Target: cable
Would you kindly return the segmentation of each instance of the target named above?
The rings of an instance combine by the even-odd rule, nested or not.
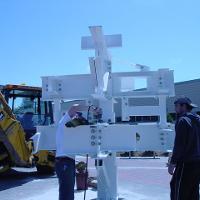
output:
[[[86,160],[86,168],[85,175],[86,173],[85,178],[85,187],[84,196],[84,200],[86,200],[87,184],[88,180],[88,155],[87,153]]]
[[[87,113],[87,120],[89,123],[89,113],[92,106],[91,104],[88,108]]]

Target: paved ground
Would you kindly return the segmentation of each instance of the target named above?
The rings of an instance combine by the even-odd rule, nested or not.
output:
[[[160,159],[118,159],[119,173],[119,192],[120,196],[128,200],[169,200],[169,185],[170,177],[167,172],[166,164],[167,160],[165,157]],[[10,175],[4,178],[0,177],[0,200],[15,200],[16,198],[22,200],[56,200],[58,195],[57,191],[58,189],[57,180],[56,176],[38,176],[35,169],[14,169]],[[95,176],[95,171],[94,164],[93,160],[90,160],[89,165],[89,171],[90,175]],[[96,198],[96,191],[90,190],[87,193],[87,200]],[[83,192],[79,192],[75,191],[76,200],[83,200]]]

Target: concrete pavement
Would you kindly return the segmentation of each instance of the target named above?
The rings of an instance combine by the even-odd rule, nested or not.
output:
[[[162,158],[160,159],[119,159],[117,160],[119,168],[118,171],[119,187],[119,191],[120,197],[129,200],[169,200],[169,188],[170,176],[168,175],[166,166],[167,158]],[[0,200],[15,200],[16,198],[22,200],[58,200],[58,187],[56,175],[52,176],[38,176],[35,169],[15,169],[18,171],[13,171],[13,173],[8,176],[4,178],[0,177]],[[96,175],[94,164],[94,160],[89,159],[89,171],[91,177]],[[87,191],[86,200],[96,199],[96,191],[90,190]],[[84,195],[83,192],[79,192],[75,191],[75,200],[83,200]]]

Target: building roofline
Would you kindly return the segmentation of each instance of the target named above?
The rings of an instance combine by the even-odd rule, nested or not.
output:
[[[191,80],[184,81],[178,82],[176,82],[175,85],[180,85],[186,83],[193,83],[200,82],[200,79],[195,79]]]

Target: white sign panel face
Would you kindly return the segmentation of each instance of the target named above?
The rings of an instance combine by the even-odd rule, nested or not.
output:
[[[91,145],[91,140],[90,142],[91,134],[90,126],[79,126],[75,128],[65,128],[64,131],[63,138],[62,138],[64,142],[64,152],[68,152],[70,154],[80,154],[95,153],[96,151],[96,147]],[[42,150],[56,150],[56,128],[55,126],[51,126],[45,127],[39,126],[41,127],[37,127],[37,131],[40,132],[40,136],[39,143],[37,149],[37,151]]]
[[[85,74],[81,75],[73,75],[59,76],[53,77],[55,76],[43,77],[42,80],[42,99],[48,101],[48,100],[61,99],[73,100],[76,99],[86,99],[90,98],[91,94],[93,94],[95,90],[95,83],[90,74]]]
[[[136,137],[135,135],[133,126],[129,125],[112,125],[96,127],[97,126],[92,126],[86,125],[88,126],[81,126],[74,128],[65,128],[63,139],[64,143],[64,151],[70,154],[89,154],[93,155],[97,153],[98,145],[99,143],[101,151],[109,151],[114,152],[135,150],[136,141]],[[37,147],[37,151],[42,150],[56,150],[56,126],[43,127],[41,126],[37,128],[40,133],[40,137],[39,142]]]
[[[116,125],[110,125],[106,127],[103,128],[102,137],[102,143],[101,150],[105,150],[117,152],[124,151],[132,151],[136,150],[136,135],[134,130],[134,126],[132,125],[118,124],[114,124]]]
[[[115,97],[132,96],[136,97],[155,96],[161,95],[174,96],[174,86],[173,71],[168,69],[161,69],[157,71],[156,71],[126,72],[122,72],[112,73],[112,82],[113,96]],[[139,88],[141,89],[137,90],[137,80],[142,81],[140,84],[145,84],[144,88]],[[132,83],[132,88],[130,83],[128,86],[128,88],[124,87],[124,83],[129,83],[127,82]]]
[[[129,151],[143,151],[147,150],[158,151],[164,151],[170,149],[172,145],[169,145],[168,137],[175,134],[173,131],[166,132],[166,130],[162,130],[157,124],[144,123],[142,124],[132,125],[124,124],[120,124],[93,126],[88,125],[84,126],[80,126],[75,128],[65,128],[63,139],[64,143],[64,151],[71,155],[86,154],[95,155],[99,150],[103,152],[106,151],[114,152]],[[56,127],[54,126],[44,127],[40,126],[37,131],[41,133],[36,136],[40,138],[35,138],[35,143],[37,143],[37,147],[35,147],[35,151],[44,150],[56,150]],[[97,148],[99,144],[100,148]]]
[[[171,145],[168,140],[170,139],[168,138],[173,136],[174,134],[173,130],[166,131],[165,129],[161,129],[158,124],[148,123],[142,123],[137,125],[136,126],[135,124],[134,129],[137,135],[137,142],[136,147],[137,151],[165,151],[171,149]]]

